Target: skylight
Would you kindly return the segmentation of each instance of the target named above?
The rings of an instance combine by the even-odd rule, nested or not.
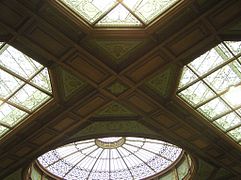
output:
[[[213,48],[196,59],[184,67],[181,79],[178,88],[177,95],[188,103],[192,107],[199,112],[211,123],[219,128],[238,143],[241,144],[241,42],[226,41]]]
[[[52,97],[52,93],[50,81],[47,68],[46,68],[26,55],[9,45],[1,42],[0,45],[0,137],[15,127],[19,123],[24,120],[27,116],[31,114],[44,103]]]
[[[180,0],[78,0],[80,1],[72,0],[56,0],[56,1],[70,9],[76,14],[82,18],[90,24],[99,27],[137,27],[146,26],[161,14],[163,13]]]
[[[102,138],[80,141],[68,144],[46,153],[38,158],[39,163],[48,171],[54,175],[64,179],[107,179],[141,179],[155,175],[165,170],[169,167],[177,163],[177,159],[181,156],[182,150],[174,145],[169,143],[157,140],[133,137],[109,137],[107,138]]]

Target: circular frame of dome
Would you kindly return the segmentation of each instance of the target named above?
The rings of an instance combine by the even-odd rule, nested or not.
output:
[[[104,138],[101,138],[95,139],[95,144],[99,147],[105,149],[114,149],[122,146],[125,142],[125,138],[123,137],[115,138],[114,136],[110,141],[109,137],[108,139]]]
[[[145,138],[133,137],[111,137],[107,138],[102,138],[92,139],[70,143],[50,151],[39,157],[36,164],[37,164],[43,173],[56,179],[69,179],[67,180],[76,179],[147,179],[161,176],[167,174],[181,162],[183,162],[184,152],[182,149],[172,144],[163,141]],[[187,169],[191,169],[191,160],[186,160],[188,168]],[[191,171],[189,170],[185,173],[191,173]]]

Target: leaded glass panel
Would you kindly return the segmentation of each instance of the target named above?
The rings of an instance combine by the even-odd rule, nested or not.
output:
[[[97,0],[77,0],[79,1],[73,0],[59,0],[71,9],[76,13],[89,22],[92,23],[95,21],[107,11],[116,3],[117,3],[116,0],[103,0],[105,1]]]
[[[18,75],[26,79],[28,79],[32,77],[36,72],[36,71],[40,70],[43,66],[24,54],[19,51],[11,46],[7,45],[5,45],[0,51],[0,65],[12,71],[13,73]]]
[[[241,120],[240,116],[235,113],[236,112],[232,112],[220,118],[213,122],[215,123],[215,124],[225,131],[226,131],[231,128],[239,124],[241,124]]]
[[[21,107],[28,109],[26,110],[32,111],[38,107],[44,102],[51,97],[48,96],[48,95],[30,85],[27,84],[21,88],[16,94],[9,99],[9,101],[13,103],[18,105],[19,106],[23,106]]]
[[[214,96],[215,94],[208,88],[206,84],[201,81],[199,81],[194,84],[186,89],[182,91],[181,91],[179,95],[188,102],[194,106],[201,103]]]
[[[199,57],[194,60],[196,61],[192,61],[188,66],[200,76],[201,76],[210,71],[219,65],[223,63],[229,59],[231,57],[232,57],[231,55],[225,47],[221,44],[216,47],[205,53]]]
[[[241,68],[237,61],[235,61],[219,69],[215,72],[210,75],[204,79],[207,82],[212,85],[212,86],[217,93],[222,92],[226,90],[230,87],[237,84],[241,83]]]
[[[27,113],[7,103],[3,103],[2,105],[1,103],[0,110],[0,122],[5,124],[11,127],[12,127],[22,120],[23,118],[27,116]]]
[[[211,119],[213,119],[218,116],[218,115],[223,114],[231,110],[220,98],[216,98],[212,100],[205,104],[199,108],[198,107],[198,111],[199,111],[205,115],[207,117]]]
[[[147,24],[170,7],[175,4],[178,0],[123,0],[123,3],[129,8],[140,18]]]
[[[234,55],[237,55],[241,53],[241,42],[239,41],[234,42],[236,41],[226,41],[225,44],[227,44],[228,47]]]
[[[230,135],[234,140],[239,141],[241,140],[241,126],[239,127],[234,129],[229,132],[228,131],[228,135]]]
[[[15,77],[4,71],[0,70],[0,98],[5,99],[7,98],[19,88],[24,84],[24,82]]]

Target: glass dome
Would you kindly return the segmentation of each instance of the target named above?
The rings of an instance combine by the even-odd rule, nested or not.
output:
[[[39,157],[38,162],[42,168],[46,170],[50,173],[61,178],[70,180],[73,179],[119,179],[142,179],[157,175],[176,164],[183,154],[181,149],[174,145],[163,141],[136,137],[110,137],[104,138],[92,139],[71,143],[50,151]]]

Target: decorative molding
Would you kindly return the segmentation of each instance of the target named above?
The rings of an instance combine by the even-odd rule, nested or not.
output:
[[[161,73],[158,74],[145,83],[145,85],[149,87],[150,89],[154,91],[159,95],[164,98],[168,97],[170,94],[170,90],[172,83],[171,83],[174,79],[174,77],[173,77],[176,73],[176,69],[178,69],[174,66],[172,66],[170,67]]]
[[[132,116],[136,115],[136,114],[122,105],[116,102],[112,102],[112,103],[103,109],[97,112],[96,115],[99,116]]]
[[[78,132],[69,139],[78,138],[80,138],[84,136],[92,136],[99,137],[105,135],[112,134],[126,134],[131,133],[129,134],[134,134],[138,135],[138,134],[154,136],[158,136],[158,134],[145,126],[141,124],[136,121],[97,121],[99,122],[94,122],[94,123],[90,125]]]
[[[131,52],[132,51],[139,45],[140,45],[142,41],[138,40],[127,41],[123,40],[96,40],[95,43],[111,56],[114,63],[118,64],[122,62],[124,58],[124,56]]]
[[[63,86],[64,96],[65,100],[66,99],[70,97],[75,92],[86,87],[87,84],[71,73],[66,71],[67,70],[62,69],[60,70],[61,74]]]
[[[106,90],[107,88],[107,92],[108,91],[114,95],[117,96],[121,94],[127,90],[128,88],[128,87],[121,83],[117,81],[114,82],[108,86],[107,86]]]

